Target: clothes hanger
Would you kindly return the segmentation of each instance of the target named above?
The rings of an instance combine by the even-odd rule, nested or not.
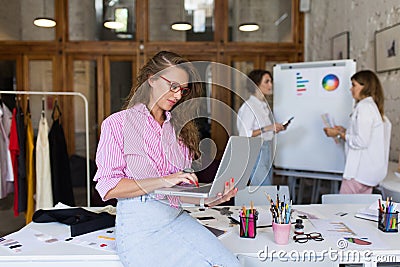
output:
[[[55,100],[52,113],[52,119],[55,120],[59,119],[60,118],[62,114],[60,108],[58,104],[58,100],[56,98]]]
[[[26,115],[30,117],[31,114],[30,109],[30,99],[31,98],[27,97],[27,104],[26,111]]]
[[[45,98],[43,95],[42,100],[42,107],[41,114],[42,118],[45,118]]]
[[[18,96],[15,97],[16,107],[19,108],[20,108],[20,104],[21,98]]]

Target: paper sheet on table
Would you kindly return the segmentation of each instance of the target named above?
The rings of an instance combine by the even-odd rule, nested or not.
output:
[[[11,253],[20,253],[24,252],[37,250],[44,249],[48,246],[52,245],[52,244],[60,241],[60,238],[36,230],[30,229],[24,229],[23,229],[0,238],[0,246],[6,250]]]
[[[370,206],[359,210],[357,212],[355,215],[355,217],[363,219],[375,221],[377,222],[378,220],[378,213],[379,215],[378,209],[378,205],[379,205],[378,201],[374,201]],[[399,206],[398,203],[392,201],[394,210],[400,212]],[[381,203],[386,205],[385,201],[381,201],[383,202]]]
[[[112,251],[116,251],[115,230],[115,226],[110,228],[104,229],[92,232],[74,237],[70,237],[64,240],[66,242],[77,245],[103,250]]]
[[[292,218],[295,217],[299,217],[305,219],[317,219],[321,218],[319,216],[309,212],[307,212],[303,210],[293,209],[293,212],[294,216],[292,214]],[[303,217],[304,215],[305,217]],[[303,208],[304,210],[304,207]]]
[[[371,245],[359,245],[351,242],[347,242],[346,248],[351,249],[361,249],[359,248],[368,249],[385,249],[389,248],[377,233],[367,233],[363,232],[360,228],[347,222],[345,223],[341,221],[336,220],[318,219],[310,219],[309,221],[312,223],[316,230],[315,231],[320,233],[324,239],[334,241],[339,247],[339,242],[346,238],[350,237],[357,238],[371,242]]]

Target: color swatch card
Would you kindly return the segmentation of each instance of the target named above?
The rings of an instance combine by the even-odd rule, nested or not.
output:
[[[74,237],[68,237],[63,241],[68,243],[97,249],[104,250],[112,251],[116,251],[115,230],[115,226],[110,228],[104,229],[92,232],[87,234],[81,235]]]
[[[49,235],[36,230],[30,229],[24,229],[0,238],[0,247],[4,248],[13,253],[20,253],[30,251],[34,251],[42,249],[46,249],[46,246],[49,246],[60,241],[60,239],[56,237]]]

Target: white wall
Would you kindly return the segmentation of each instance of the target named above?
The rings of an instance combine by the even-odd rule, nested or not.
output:
[[[0,21],[0,40],[18,40],[20,37],[20,31],[21,23],[19,18],[21,17],[20,3],[17,1],[0,0],[0,5],[3,9],[8,11],[6,12],[1,12]]]
[[[377,1],[367,0],[311,0],[311,11],[305,14],[306,43],[305,44],[305,61],[310,61],[327,60],[332,59],[331,54],[331,37],[345,31],[350,31],[350,58],[357,60],[357,70],[368,69],[375,70],[375,31],[400,23],[400,0],[381,0]],[[378,73],[378,75],[384,88],[385,98],[385,113],[392,122],[392,129],[390,159],[395,161],[399,160],[400,144],[400,70]]]

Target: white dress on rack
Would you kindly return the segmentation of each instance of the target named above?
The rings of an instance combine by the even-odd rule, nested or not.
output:
[[[37,140],[36,145],[36,204],[36,210],[41,209],[49,208],[53,207],[52,182],[51,184],[50,153],[48,135],[49,130],[47,120],[45,116],[42,116],[39,123]]]
[[[0,103],[0,199],[4,198],[13,191],[13,186],[14,178],[10,152],[9,149],[9,137],[11,124],[12,114],[10,110],[2,103]]]

